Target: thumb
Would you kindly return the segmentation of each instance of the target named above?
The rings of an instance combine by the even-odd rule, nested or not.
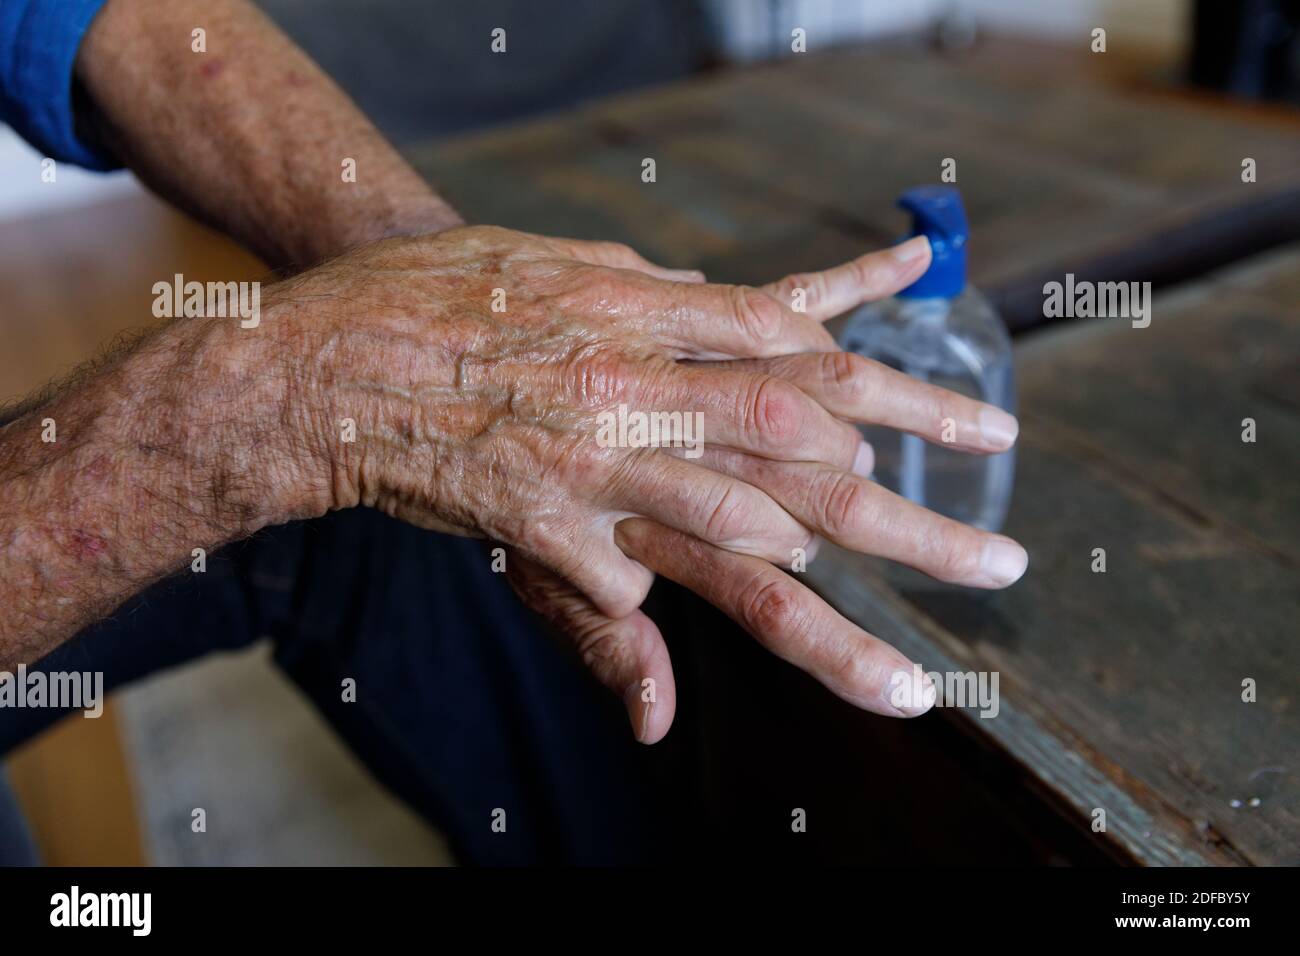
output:
[[[548,569],[511,550],[507,563],[507,578],[523,602],[572,640],[583,662],[600,682],[623,699],[636,740],[648,745],[660,741],[669,730],[675,713],[675,684],[667,647],[655,623],[639,609],[619,619],[603,615],[579,590]]]

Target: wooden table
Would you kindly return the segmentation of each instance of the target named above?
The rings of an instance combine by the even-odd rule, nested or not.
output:
[[[721,280],[760,282],[780,273],[823,265],[896,240],[907,224],[895,198],[909,186],[938,181],[944,158],[957,160],[957,176],[975,232],[971,249],[973,282],[991,294],[1014,329],[1042,322],[1042,282],[1071,271],[1081,278],[1154,281],[1158,286],[1185,280],[1244,253],[1300,238],[1300,113],[1229,106],[1224,101],[1176,99],[1164,90],[1115,85],[1102,57],[1004,41],[953,60],[905,45],[806,56],[600,103],[575,113],[414,151],[415,164],[476,219],[533,231],[626,241],[664,264],[702,268]],[[641,182],[642,160],[655,158],[657,182]],[[1256,161],[1257,182],[1241,182],[1243,158]]]
[[[1156,298],[1152,326],[1139,330],[1120,320],[1095,320],[1032,338],[1017,349],[1023,417],[1015,497],[1007,530],[1031,552],[1030,572],[1016,588],[983,599],[857,555],[833,551],[809,570],[831,602],[935,671],[999,671],[1002,707],[994,720],[967,708],[966,720],[1032,774],[1082,821],[1105,809],[1108,841],[1143,863],[1298,864],[1300,848],[1300,477],[1300,246],[1293,246]],[[1256,422],[1256,442],[1242,442],[1244,418]],[[1256,684],[1256,701],[1243,702],[1243,680]],[[1105,549],[1105,573],[1093,571],[1096,548]]]
[[[756,282],[836,262],[891,241],[905,225],[892,202],[905,187],[938,180],[941,160],[954,157],[972,223],[972,278],[993,295],[1016,329],[1041,324],[1041,283],[1073,271],[1079,278],[1152,281],[1163,287],[1150,329],[1099,319],[1021,338],[1018,357],[1023,431],[1010,530],[1032,553],[1028,577],[1004,594],[972,594],[832,549],[809,574],[832,603],[933,670],[997,670],[1002,704],[996,720],[947,708],[904,731],[832,704],[808,682],[737,643],[698,653],[683,680],[700,682],[715,705],[684,717],[735,742],[764,737],[763,760],[786,771],[760,779],[740,751],[714,754],[715,777],[732,773],[780,807],[818,802],[838,826],[821,846],[831,858],[859,858],[843,846],[859,840],[921,857],[917,835],[895,836],[879,808],[865,821],[851,811],[864,790],[915,794],[960,833],[994,825],[965,819],[935,793],[982,787],[978,801],[1013,819],[1045,807],[1073,833],[1077,850],[1044,853],[1148,863],[1300,863],[1300,573],[1300,324],[1300,251],[1281,251],[1219,275],[1206,270],[1246,253],[1300,238],[1300,124],[1291,116],[1175,97],[1154,87],[1116,86],[1097,58],[1022,44],[1000,43],[952,60],[904,44],[805,57],[618,99],[558,118],[415,151],[414,161],[471,218],[540,232],[626,241],[665,265],[703,267],[715,280]],[[913,755],[928,734],[937,760],[958,762],[917,789],[854,764]],[[735,840],[767,816],[731,811]],[[812,775],[830,782],[814,797],[794,784]],[[1241,182],[1243,158],[1256,160],[1258,182]],[[1256,420],[1258,441],[1242,443],[1242,418]],[[656,182],[641,182],[644,157],[656,159]],[[1092,572],[1094,548],[1106,549],[1106,573]],[[1257,701],[1242,702],[1243,679],[1257,681]],[[1106,810],[1106,832],[1090,829],[1096,808]],[[964,762],[953,753],[968,744],[981,755]]]

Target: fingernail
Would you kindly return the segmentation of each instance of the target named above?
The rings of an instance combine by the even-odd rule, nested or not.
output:
[[[623,695],[625,706],[628,712],[635,738],[639,743],[644,743],[647,735],[651,710],[653,703],[649,702],[644,702],[641,698],[643,688],[641,682],[637,681],[628,686]]]
[[[805,558],[808,562],[812,562],[820,550],[823,539],[819,535],[814,535],[804,549]]]
[[[700,283],[705,281],[705,276],[703,272],[698,270],[675,270],[678,280],[683,282]]]
[[[888,702],[901,716],[914,717],[926,713],[933,707],[937,699],[937,690],[931,678],[921,670],[918,665],[913,665],[912,670],[898,670],[892,674],[888,683],[889,691]]]
[[[851,468],[852,473],[864,478],[869,478],[874,470],[874,448],[868,443],[864,441],[860,443],[856,453],[854,462]]]
[[[1001,409],[993,406],[986,406],[979,411],[979,427],[983,438],[988,444],[1001,448],[1009,448],[1015,441],[1018,435],[1019,428],[1017,419]]]
[[[1024,548],[1009,538],[998,536],[989,539],[984,547],[981,559],[981,571],[998,586],[1006,586],[1018,580],[1025,572],[1028,562],[1028,555]]]
[[[916,236],[896,246],[890,251],[895,262],[901,265],[910,263],[926,254],[931,247],[927,236]]]

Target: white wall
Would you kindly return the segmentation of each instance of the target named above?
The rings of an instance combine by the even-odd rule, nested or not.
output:
[[[783,0],[705,0],[722,31],[723,48],[727,55],[740,60],[764,59],[790,50],[790,31],[797,26],[807,32],[808,51],[813,52],[820,45],[843,43],[887,33],[902,32],[926,24],[933,15],[937,4],[935,0]]]
[[[1119,41],[1126,45],[1162,49],[1180,49],[1188,37],[1190,26],[1190,0],[960,0],[958,6],[971,14],[984,26],[992,30],[1002,30],[1064,39],[1086,35],[1096,26],[1107,29],[1108,43]]]
[[[37,213],[79,206],[142,189],[133,176],[124,172],[105,174],[92,173],[67,164],[57,164],[55,182],[43,182],[41,176],[41,154],[27,144],[7,126],[0,125],[0,221],[10,220]]]
[[[1190,0],[706,0],[723,30],[725,51],[738,59],[751,60],[788,52],[792,27],[806,29],[810,53],[819,45],[841,43],[889,32],[899,32],[924,27],[949,10],[973,17],[980,28],[1069,40],[1090,34],[1092,27],[1106,27],[1108,35],[1131,45],[1169,50],[1180,49],[1188,28]]]

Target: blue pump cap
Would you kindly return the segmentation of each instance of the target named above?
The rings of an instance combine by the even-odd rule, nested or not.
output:
[[[932,261],[926,272],[910,286],[898,293],[901,298],[954,298],[962,293],[966,284],[966,250],[969,228],[959,191],[951,186],[924,186],[909,190],[900,197],[897,205],[913,214],[911,236],[926,235],[929,239],[932,252]]]

